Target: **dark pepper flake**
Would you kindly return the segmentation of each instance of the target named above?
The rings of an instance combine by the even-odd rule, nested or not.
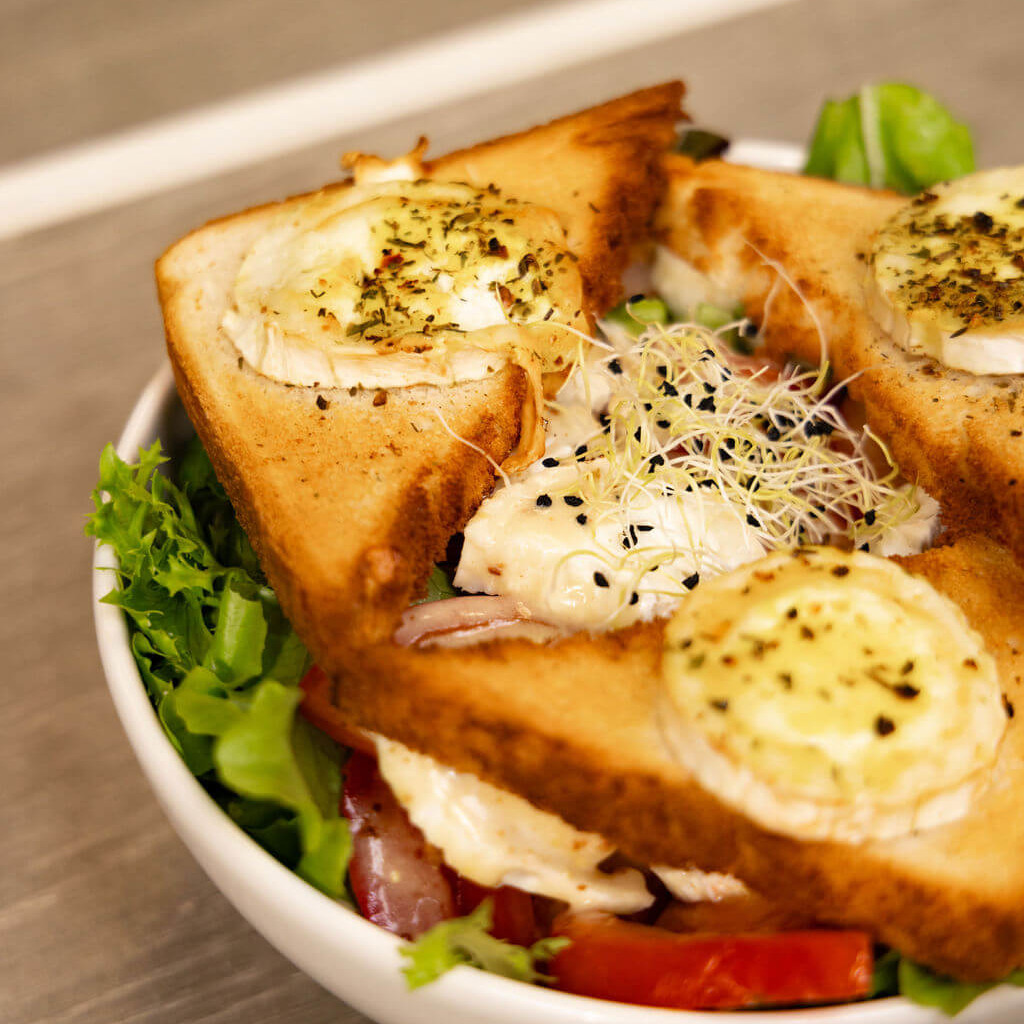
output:
[[[729,706],[729,701],[726,699],[714,699],[709,701],[709,705],[715,710],[723,713],[727,711]]]
[[[848,566],[838,565],[840,566],[834,566],[831,570],[832,575],[839,578],[847,576],[849,574],[850,570]]]

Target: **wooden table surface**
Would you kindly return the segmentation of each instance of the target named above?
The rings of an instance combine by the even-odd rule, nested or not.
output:
[[[100,447],[117,435],[137,393],[164,357],[151,271],[153,258],[181,233],[215,214],[317,185],[335,174],[337,154],[353,145],[396,154],[425,130],[437,151],[538,121],[643,84],[681,75],[690,83],[690,108],[701,121],[739,135],[803,142],[824,94],[847,94],[866,80],[899,77],[938,92],[974,128],[980,164],[1024,161],[1023,4],[1018,0],[798,0],[416,117],[318,147],[0,243],[0,368],[4,493],[0,506],[0,561],[7,581],[0,602],[0,646],[4,663],[0,776],[7,825],[0,853],[0,1020],[7,1022],[218,1024],[233,1022],[352,1022],[365,1020],[297,971],[253,932],[205,877],[164,819],[134,762],[107,695],[93,639],[89,545],[81,532]],[[0,161],[9,160],[348,59],[397,39],[528,4],[505,0],[453,0],[416,7],[394,0],[363,4],[307,0],[303,23],[279,0],[144,0],[2,0],[5,28],[0,47]]]

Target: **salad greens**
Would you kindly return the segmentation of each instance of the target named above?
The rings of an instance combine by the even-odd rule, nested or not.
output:
[[[864,86],[858,93],[843,101],[826,101],[820,113],[810,146],[804,173],[849,183],[891,188],[912,195],[937,182],[961,176],[974,170],[973,146],[969,129],[955,120],[951,113],[930,94],[904,83],[892,82]]]
[[[401,952],[410,962],[403,970],[410,988],[416,988],[435,980],[447,971],[460,964],[466,964],[510,978],[533,983],[553,980],[538,969],[538,962],[546,961],[569,944],[569,939],[558,937],[541,939],[529,947],[519,946],[493,937],[490,932],[493,922],[493,903],[486,898],[474,911],[463,917],[438,923],[414,942],[402,948]]]
[[[161,724],[185,762],[229,816],[288,867],[331,896],[343,897],[351,843],[346,820],[338,814],[341,751],[332,741],[295,714],[301,695],[298,686],[310,657],[282,613],[202,447],[196,439],[181,462],[178,486],[157,471],[166,460],[158,443],[140,452],[138,465],[127,465],[108,444],[101,455],[99,484],[93,494],[95,508],[85,532],[112,546],[119,561],[116,586],[103,600],[122,608],[130,622],[132,649]]]

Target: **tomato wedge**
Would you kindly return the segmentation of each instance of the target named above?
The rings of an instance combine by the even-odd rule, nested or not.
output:
[[[359,909],[366,918],[394,933],[409,939],[417,937],[439,922],[456,916],[453,892],[440,859],[408,817],[381,776],[374,758],[356,750],[348,760],[342,802],[342,811],[349,821],[353,839],[353,850],[349,868],[349,879]]]
[[[371,755],[375,754],[374,744],[365,733],[347,723],[339,713],[332,700],[332,683],[320,666],[313,665],[299,683],[304,695],[299,708],[301,714],[313,725],[342,745]]]
[[[682,935],[602,916],[564,915],[555,921],[554,934],[568,937],[572,943],[554,957],[549,969],[557,979],[556,988],[573,993],[629,1003],[679,1009],[735,1009],[757,1006],[845,1001],[868,995],[872,973],[872,939],[864,932],[815,930],[768,934],[728,935]]]

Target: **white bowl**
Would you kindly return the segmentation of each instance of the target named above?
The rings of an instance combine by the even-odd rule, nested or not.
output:
[[[110,588],[113,557],[108,547],[97,548],[94,564],[95,617],[100,654],[111,694],[130,743],[172,825],[208,875],[247,920],[284,955],[335,995],[383,1024],[535,1024],[687,1024],[732,1019],[747,1024],[922,1024],[948,1020],[941,1014],[896,998],[817,1009],[722,1014],[651,1009],[574,996],[518,983],[466,967],[457,968],[434,983],[410,993],[401,974],[400,940],[309,886],[258,846],[220,810],[185,766],[160,727],[131,652],[126,620],[118,608],[97,601]],[[134,462],[140,446],[181,434],[183,421],[168,367],[151,380],[135,406],[117,447],[121,457]],[[986,993],[956,1020],[965,1024],[1019,1024],[1024,1018],[1024,990],[1005,987]]]
[[[947,1017],[897,998],[826,1008],[732,1014],[659,1010],[579,997],[518,983],[461,966],[431,985],[410,993],[401,972],[400,941],[309,886],[258,846],[221,811],[187,769],[158,723],[130,649],[127,623],[120,610],[97,600],[109,590],[114,559],[109,547],[96,549],[94,583],[96,628],[102,662],[116,709],[135,753],[171,823],[208,875],[240,912],[271,944],[328,990],[382,1024],[522,1024],[692,1024],[729,1019],[752,1024],[934,1024]],[[136,404],[117,446],[121,457],[134,462],[139,448],[160,437],[166,444],[188,427],[177,400],[169,367],[156,374]],[[1020,1024],[1024,1019],[1024,991],[1005,987],[987,993],[956,1020],[965,1024]],[[732,146],[728,158],[776,170],[798,171],[804,151],[790,144],[742,139]]]

